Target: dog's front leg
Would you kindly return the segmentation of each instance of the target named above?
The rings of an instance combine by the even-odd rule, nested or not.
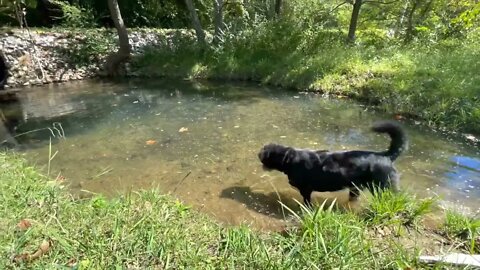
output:
[[[313,206],[311,202],[311,195],[312,191],[310,190],[303,190],[301,191],[301,195],[302,195],[304,200],[304,204],[308,207],[312,207]]]

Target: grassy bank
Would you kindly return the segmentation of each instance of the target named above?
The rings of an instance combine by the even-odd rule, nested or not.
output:
[[[479,252],[478,228],[480,223],[456,214],[448,214],[445,225],[439,225],[434,229],[424,226],[424,219],[431,208],[432,200],[417,200],[406,194],[393,195],[389,193],[370,198],[366,209],[357,213],[337,210],[313,211],[304,209],[303,213],[292,213],[292,225],[283,232],[258,232],[246,227],[226,227],[166,195],[162,195],[157,191],[143,191],[112,199],[96,196],[86,199],[73,199],[59,181],[49,179],[41,175],[33,168],[25,164],[24,160],[11,153],[0,153],[0,253],[0,269],[21,268],[54,269],[73,266],[77,269],[103,269],[115,267],[141,269],[147,268],[164,269],[378,269],[403,269],[420,266],[417,260],[418,254],[438,254],[441,249]]]
[[[443,126],[451,129],[480,134],[480,47],[476,44],[479,34],[472,31],[466,39],[414,42],[407,45],[387,38],[384,33],[368,32],[359,32],[359,44],[353,46],[345,44],[345,33],[333,30],[299,29],[286,22],[276,22],[259,26],[254,29],[226,37],[225,42],[216,47],[201,48],[192,40],[177,40],[175,46],[148,51],[137,59],[136,64],[141,74],[149,76],[180,76],[185,77],[254,80],[299,90],[311,90],[352,97],[392,113],[397,113],[422,119],[432,125]]]

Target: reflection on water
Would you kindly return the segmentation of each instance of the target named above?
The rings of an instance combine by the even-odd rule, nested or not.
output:
[[[388,117],[369,112],[362,106],[346,101],[328,100],[312,95],[304,95],[256,86],[235,84],[191,83],[183,81],[152,80],[117,83],[84,82],[37,88],[17,94],[14,100],[1,104],[2,120],[0,127],[0,140],[24,153],[33,164],[44,165],[48,162],[48,145],[51,137],[53,150],[58,152],[52,164],[52,175],[65,177],[73,192],[82,196],[88,191],[112,195],[129,190],[156,187],[165,192],[171,192],[184,201],[213,215],[220,220],[231,223],[251,223],[259,228],[273,228],[282,224],[284,214],[278,200],[295,209],[294,199],[300,200],[299,194],[289,186],[285,176],[277,172],[263,172],[256,154],[264,143],[275,142],[304,148],[325,149],[363,149],[384,150],[389,144],[388,138],[368,131],[371,122]],[[446,201],[459,202],[478,210],[480,179],[479,165],[480,155],[476,150],[439,134],[416,127],[407,126],[411,141],[409,151],[398,160],[397,166],[402,174],[402,186],[422,196],[433,193],[440,194]]]
[[[454,156],[450,158],[451,166],[445,175],[447,179],[446,184],[449,188],[456,190],[463,194],[467,198],[473,197],[476,198],[480,197],[480,159],[471,157],[463,156]]]

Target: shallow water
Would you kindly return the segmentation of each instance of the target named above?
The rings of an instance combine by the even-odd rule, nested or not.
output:
[[[172,193],[181,200],[216,217],[220,221],[232,224],[247,223],[259,228],[271,229],[282,225],[284,215],[278,200],[295,209],[294,199],[301,200],[298,192],[290,187],[285,176],[277,172],[263,172],[256,154],[264,143],[274,142],[305,148],[340,150],[345,149],[385,150],[389,143],[389,138],[368,131],[372,121],[391,117],[368,111],[365,107],[349,101],[325,99],[311,94],[301,94],[253,85],[157,80],[145,81],[133,80],[119,83],[81,82],[35,88],[15,94],[9,103],[0,103],[5,124],[0,126],[0,142],[16,147],[31,162],[42,167],[43,171],[68,183],[73,193],[83,196],[93,193],[113,195],[131,190],[157,188],[166,193]],[[480,155],[478,148],[421,127],[405,124],[410,138],[410,148],[396,163],[401,174],[401,186],[423,196],[438,194],[446,204],[461,205],[478,212],[480,204]],[[52,143],[52,154],[58,151],[48,168],[50,138]]]

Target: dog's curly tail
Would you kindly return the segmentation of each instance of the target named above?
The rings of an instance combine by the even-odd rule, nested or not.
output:
[[[387,156],[393,161],[397,159],[404,151],[408,149],[408,143],[407,136],[404,130],[401,125],[397,122],[393,121],[382,121],[374,123],[372,127],[372,131],[379,133],[387,133],[391,138],[391,142],[389,148],[386,152],[383,152],[383,155]]]

